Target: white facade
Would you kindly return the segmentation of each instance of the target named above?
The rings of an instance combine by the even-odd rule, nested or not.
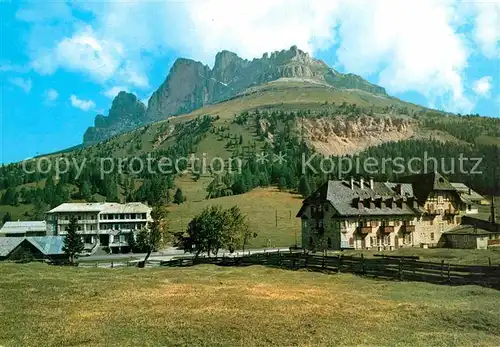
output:
[[[77,218],[78,222],[78,233],[81,234],[85,243],[92,244],[98,243],[103,246],[116,247],[127,247],[126,234],[133,233],[147,227],[152,220],[151,215],[151,208],[141,203],[133,202],[124,204],[114,203],[64,203],[51,210],[47,214],[47,235],[66,235],[71,218]]]
[[[412,185],[407,183],[400,184],[388,182],[358,181],[329,181],[303,201],[303,205],[297,216],[302,219],[302,247],[319,250],[328,249],[364,249],[387,250],[403,247],[437,247],[442,240],[443,233],[452,229],[461,223],[461,217],[471,211],[452,187],[446,186],[446,181],[439,176],[435,179],[442,186],[427,182],[428,191],[422,193],[418,182]],[[417,200],[415,191],[419,191],[420,195],[425,197],[421,201]]]

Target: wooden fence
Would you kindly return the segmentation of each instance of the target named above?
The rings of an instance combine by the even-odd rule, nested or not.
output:
[[[190,266],[198,264],[214,264],[222,266],[238,266],[261,265],[291,269],[295,270],[304,269],[334,273],[352,273],[374,278],[389,279],[394,279],[402,281],[421,281],[438,284],[459,285],[473,284],[500,289],[500,264],[491,264],[486,266],[476,265],[458,265],[442,262],[432,262],[420,261],[414,257],[402,258],[383,257],[369,258],[362,256],[330,256],[291,252],[270,252],[234,257],[214,257],[182,258],[161,262],[161,266]]]

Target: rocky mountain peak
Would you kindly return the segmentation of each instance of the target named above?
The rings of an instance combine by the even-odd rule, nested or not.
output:
[[[90,144],[99,142],[120,133],[131,130],[145,123],[146,107],[135,95],[124,91],[120,91],[117,96],[113,99],[112,104],[107,117],[99,113],[95,118],[94,123],[94,127],[89,127],[84,134],[84,144]]]
[[[308,53],[301,50],[295,45],[286,50],[276,51],[269,54],[265,52],[261,58],[257,58],[250,61],[242,58],[236,54],[226,50],[217,53],[213,69],[197,61],[184,58],[180,58],[175,61],[168,75],[162,84],[153,94],[149,100],[147,110],[133,94],[120,92],[115,99],[107,117],[100,115],[96,117],[95,126],[88,129],[84,136],[84,143],[93,143],[143,124],[149,122],[165,119],[171,116],[190,112],[205,105],[222,101],[232,97],[249,88],[282,78],[294,78],[316,80],[322,84],[341,89],[359,89],[370,93],[385,94],[385,89],[368,82],[359,76],[355,75],[336,72],[320,60],[312,58]]]

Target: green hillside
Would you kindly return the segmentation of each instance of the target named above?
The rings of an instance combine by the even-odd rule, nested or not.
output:
[[[181,230],[193,215],[207,204],[238,205],[256,222],[252,224],[260,236],[254,241],[254,245],[266,245],[269,239],[282,239],[281,245],[293,243],[295,222],[293,217],[301,200],[286,193],[271,193],[275,189],[306,194],[330,177],[339,178],[338,172],[303,175],[300,167],[302,155],[315,157],[311,165],[317,169],[324,155],[334,159],[347,156],[354,158],[419,157],[425,152],[438,158],[457,158],[461,153],[471,158],[482,157],[481,176],[459,173],[447,175],[453,181],[472,182],[473,188],[485,194],[500,195],[500,145],[500,119],[454,115],[431,110],[384,95],[355,90],[339,89],[305,80],[283,79],[251,88],[223,102],[207,106],[190,113],[150,124],[90,146],[48,155],[53,164],[58,160],[70,160],[70,170],[57,177],[56,171],[25,173],[20,163],[0,167],[0,215],[8,212],[13,219],[43,219],[43,212],[63,201],[145,201],[151,204],[170,203],[175,189],[180,186],[187,198],[187,203],[171,207],[172,227]],[[216,156],[224,159],[241,158],[241,172],[217,174],[209,169],[199,175],[192,172],[200,169],[201,161],[194,163],[182,162],[166,174],[157,170],[161,158],[177,159],[192,156],[209,161]],[[374,176],[379,180],[397,179],[399,175],[391,168]],[[136,159],[143,162],[150,160],[155,173],[138,170]],[[271,160],[281,153],[288,159],[285,163],[277,163]],[[102,164],[114,165],[114,169],[102,175]],[[257,160],[260,154],[266,154],[269,162],[260,164]],[[34,169],[37,158],[27,163],[27,169]],[[364,170],[343,175],[368,175]],[[278,210],[278,228],[274,225]],[[85,163],[82,173],[77,167]],[[258,197],[266,191],[266,199]]]

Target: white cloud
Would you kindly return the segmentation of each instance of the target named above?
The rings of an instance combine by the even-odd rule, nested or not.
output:
[[[387,88],[390,93],[410,91],[416,91],[426,96],[430,102],[449,110],[458,111],[470,111],[474,105],[464,93],[463,77],[470,51],[463,36],[457,33],[454,23],[456,10],[451,1],[443,0],[422,0],[417,2],[379,1],[350,1],[343,9],[343,17],[339,31],[341,41],[338,53],[338,62],[348,71],[364,75],[378,74],[380,84]]]
[[[32,82],[30,78],[26,79],[19,77],[14,77],[10,79],[10,82],[14,85],[22,89],[26,93],[30,93],[30,92],[32,88]]]
[[[78,108],[84,111],[87,111],[96,107],[95,103],[91,100],[84,100],[80,99],[76,96],[75,95],[71,95],[70,98],[71,104],[73,107]]]
[[[490,91],[492,88],[492,77],[490,76],[485,76],[473,82],[473,90],[478,96],[488,98],[490,97]]]
[[[274,0],[243,2],[224,0],[173,2],[146,2],[130,0],[126,2],[75,2],[72,7],[91,14],[92,22],[84,24],[72,17],[71,28],[54,33],[52,43],[32,50],[34,65],[40,73],[51,73],[60,68],[85,72],[94,80],[108,86],[115,85],[143,89],[148,89],[148,59],[154,60],[168,52],[195,59],[211,65],[216,52],[226,48],[246,58],[254,58],[265,52],[283,49],[294,45],[313,54],[327,48],[338,47],[337,51],[330,52],[328,63],[343,67],[346,71],[378,78],[380,83],[391,93],[415,91],[425,96],[429,104],[451,111],[469,112],[473,107],[472,90],[466,82],[465,73],[474,50],[491,58],[499,51],[500,23],[500,3],[466,2],[455,0],[424,0],[414,1],[384,0],[323,0],[313,1],[291,0]],[[68,7],[58,5],[54,13],[43,20],[29,12],[20,13],[19,17],[39,27],[50,22],[68,22]],[[34,32],[35,43],[47,36]]]
[[[333,29],[338,19],[336,13],[341,1],[308,1],[292,0],[258,1],[240,2],[229,0],[213,0],[201,2],[186,2],[187,23],[192,24],[186,31],[189,39],[180,44],[180,48],[187,50],[196,57],[211,62],[215,53],[223,49],[231,50],[246,58],[251,58],[262,55],[262,53],[287,48],[293,45],[310,52],[329,47],[334,41]],[[189,44],[196,41],[196,45]]]
[[[111,99],[115,98],[120,91],[122,91],[129,92],[129,91],[128,87],[124,86],[114,86],[104,91],[102,94]]]
[[[103,83],[116,80],[120,81],[124,81],[140,88],[144,88],[149,86],[148,78],[144,73],[136,69],[135,65],[131,61],[127,60],[125,50],[120,42],[99,37],[99,34],[94,32],[91,26],[87,26],[82,29],[71,36],[62,38],[53,49],[45,51],[37,56],[33,62],[33,66],[35,70],[42,74],[51,74],[61,67],[73,71],[79,71],[86,74],[99,83]]]
[[[500,58],[500,2],[496,1],[486,2],[488,1],[474,2],[476,13],[475,22],[474,37],[479,47],[484,55],[490,58]]]
[[[57,90],[53,89],[48,89],[45,93],[45,97],[47,102],[53,102],[57,100],[59,96],[59,94]]]

